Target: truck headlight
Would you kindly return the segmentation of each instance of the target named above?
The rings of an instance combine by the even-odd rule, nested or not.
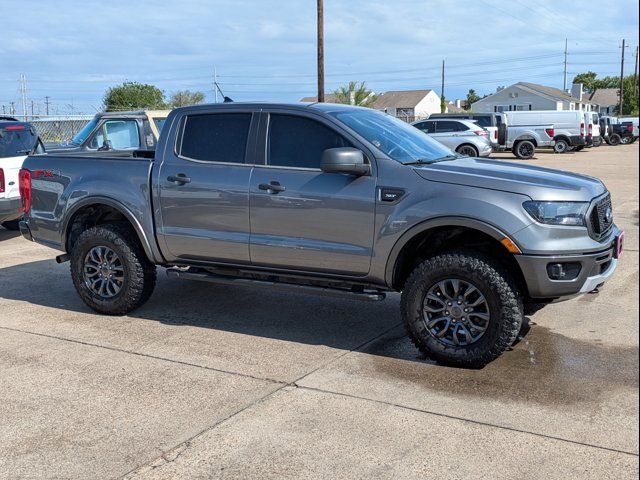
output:
[[[573,202],[551,201],[528,201],[523,204],[524,208],[531,217],[540,223],[552,225],[586,226],[586,222],[585,217],[589,206],[589,202]]]

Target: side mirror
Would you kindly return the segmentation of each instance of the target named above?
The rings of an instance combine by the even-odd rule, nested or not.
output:
[[[359,150],[355,148],[345,147],[340,148],[333,148],[325,150],[322,155],[320,167],[323,172],[328,173],[340,173],[358,176],[370,175],[371,171],[370,165],[365,162],[364,154]]]
[[[113,146],[111,141],[107,139],[106,138],[103,142],[102,146],[97,150],[102,151],[109,151],[113,150]]]

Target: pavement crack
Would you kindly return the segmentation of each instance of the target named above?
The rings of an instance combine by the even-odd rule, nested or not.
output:
[[[556,441],[573,444],[626,455],[636,457],[640,456],[638,453],[618,449],[569,439],[565,438],[502,425],[495,424],[467,418],[418,408],[391,402],[341,392],[333,391],[315,387],[303,386],[301,384],[300,389],[338,396],[375,403],[411,411],[469,423],[481,426],[504,430]]]

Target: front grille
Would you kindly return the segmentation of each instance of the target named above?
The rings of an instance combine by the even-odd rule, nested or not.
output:
[[[613,218],[612,213],[609,217],[608,213],[612,212],[612,203],[610,194],[607,195],[598,200],[592,209],[589,219],[591,228],[592,236],[598,239],[606,235],[611,229],[613,225]]]

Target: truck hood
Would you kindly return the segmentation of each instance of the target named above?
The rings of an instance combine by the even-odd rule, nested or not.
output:
[[[422,165],[413,167],[416,173],[427,180],[509,192],[528,196],[534,200],[559,201],[588,201],[606,192],[606,187],[598,178],[552,169],[509,162],[474,158],[461,158],[456,160],[444,161],[428,165]]]

